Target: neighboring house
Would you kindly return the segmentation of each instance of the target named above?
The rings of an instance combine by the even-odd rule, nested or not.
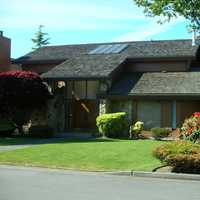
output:
[[[119,43],[97,44],[54,46],[43,47],[16,60],[15,63],[20,63],[23,69],[43,73],[42,76],[54,89],[58,97],[54,105],[53,116],[54,126],[61,130],[75,128],[95,128],[95,120],[97,115],[104,113],[126,111],[130,124],[138,120],[144,121],[145,128],[158,127],[170,127],[175,128],[180,126],[186,118],[196,111],[200,111],[200,57],[198,45],[192,46],[192,40],[169,40],[167,41],[156,41],[134,42]],[[65,86],[61,89],[57,88],[58,84],[61,85],[65,82]]]
[[[0,72],[4,71],[8,71],[10,69],[11,63],[11,40],[8,38],[4,36],[3,37],[3,33],[4,32],[0,31]]]

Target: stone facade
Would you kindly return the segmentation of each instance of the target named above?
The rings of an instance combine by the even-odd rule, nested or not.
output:
[[[31,124],[35,126],[36,125],[45,125],[54,128],[56,132],[63,132],[65,128],[65,117],[64,94],[63,90],[64,88],[60,89],[56,89],[55,94],[53,99],[48,100],[48,102],[46,106],[43,109],[37,110],[34,111],[31,117]]]
[[[47,116],[47,122],[48,126],[52,127],[58,132],[63,132],[65,128],[65,114],[64,101],[62,97],[61,96],[57,96],[52,100],[50,100],[48,104]]]

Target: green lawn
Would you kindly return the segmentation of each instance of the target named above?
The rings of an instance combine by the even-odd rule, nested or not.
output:
[[[36,145],[32,147],[24,149],[20,149],[13,151],[8,152],[0,153],[0,163],[5,164],[23,165],[30,166],[37,166],[55,168],[73,169],[77,170],[98,171],[125,170],[139,170],[150,171],[154,168],[161,165],[160,161],[152,156],[152,151],[155,147],[163,143],[162,142],[147,140],[129,141],[131,140],[109,140],[98,139],[89,141],[74,140],[68,141],[66,140],[58,143],[50,144]]]

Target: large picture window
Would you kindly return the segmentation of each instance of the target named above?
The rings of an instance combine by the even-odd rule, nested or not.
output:
[[[99,82],[97,81],[67,81],[66,86],[67,93],[67,97],[68,99],[72,99],[74,96],[77,99],[96,99],[96,96],[98,92],[99,86]]]

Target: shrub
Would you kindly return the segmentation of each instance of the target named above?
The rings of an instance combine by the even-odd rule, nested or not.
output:
[[[141,133],[144,128],[144,122],[138,121],[134,124],[135,125],[130,126],[129,135],[130,133],[130,138],[134,138],[137,139]]]
[[[122,112],[121,113],[117,113],[105,114],[98,116],[96,120],[96,124],[100,133],[104,136],[116,138],[123,136],[123,134],[125,130],[127,127],[128,123],[126,119],[126,113]]]
[[[11,136],[14,131],[15,131],[16,127],[14,123],[10,121],[2,120],[0,122],[0,136]]]
[[[29,132],[29,136],[31,137],[46,138],[50,138],[54,136],[55,134],[55,133],[54,129],[48,126],[42,125],[37,125],[39,126],[34,126],[30,127]]]
[[[161,128],[155,127],[157,128],[152,128],[151,131],[153,136],[156,140],[160,140],[162,138],[169,136],[169,135],[171,131],[169,128]]]
[[[195,112],[190,118],[185,120],[180,130],[180,133],[183,139],[186,140],[192,141],[194,144],[200,137],[200,112]]]
[[[173,171],[175,172],[188,173],[200,173],[200,145],[194,144],[192,142],[186,141],[179,141],[177,142],[171,142],[160,146],[155,149],[154,154],[154,155],[162,161],[169,165],[173,167]]]
[[[8,119],[15,122],[15,123],[22,131],[22,125],[29,121],[30,116],[33,110],[44,106],[49,98],[52,96],[48,89],[47,85],[43,83],[43,81],[38,74],[32,72],[18,71],[9,71],[0,73],[0,110],[1,118]]]

